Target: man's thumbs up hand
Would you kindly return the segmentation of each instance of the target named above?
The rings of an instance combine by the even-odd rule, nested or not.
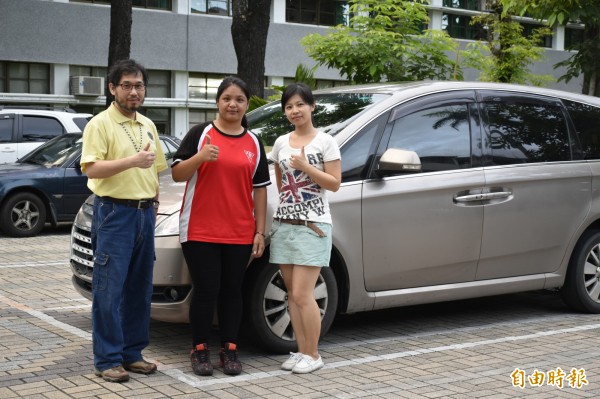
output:
[[[150,151],[151,142],[148,142],[143,149],[138,152],[134,157],[134,162],[136,167],[144,168],[148,168],[152,166],[156,158],[156,154],[152,151]]]

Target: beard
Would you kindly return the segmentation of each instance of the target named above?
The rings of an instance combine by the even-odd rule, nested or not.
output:
[[[119,108],[123,111],[127,113],[134,113],[140,109],[143,103],[143,99],[140,99],[139,103],[137,105],[129,106],[127,104],[127,100],[123,101],[116,97],[115,98],[115,102],[118,107]]]

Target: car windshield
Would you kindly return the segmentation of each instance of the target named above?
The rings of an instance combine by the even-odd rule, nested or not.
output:
[[[63,135],[39,147],[28,154],[17,162],[24,163],[30,163],[42,165],[59,167],[69,160],[73,154],[80,151],[82,144],[82,139],[81,135]]]
[[[319,130],[334,136],[352,121],[360,112],[388,96],[387,94],[356,93],[332,93],[328,94],[315,94],[316,108],[313,114],[313,123]],[[273,145],[276,138],[291,131],[292,127],[282,111],[280,100],[265,105],[248,114],[248,123],[251,131],[260,136],[264,145],[269,147]]]

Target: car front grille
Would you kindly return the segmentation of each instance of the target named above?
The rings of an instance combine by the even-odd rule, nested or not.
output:
[[[91,239],[91,231],[78,225],[74,224],[73,226],[71,238],[71,254],[70,261],[74,272],[80,277],[88,279],[92,279],[93,263],[93,253]]]

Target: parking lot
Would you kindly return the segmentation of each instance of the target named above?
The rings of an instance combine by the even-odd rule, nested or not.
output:
[[[46,228],[38,237],[17,239],[0,236],[0,398],[363,398],[523,398],[600,397],[600,316],[574,313],[567,309],[556,293],[546,291],[394,309],[338,317],[319,348],[327,366],[311,375],[296,375],[280,370],[279,366],[288,356],[263,352],[242,337],[239,348],[244,372],[236,377],[225,376],[217,367],[214,377],[198,377],[192,373],[189,363],[190,336],[187,325],[152,322],[151,343],[143,354],[159,364],[158,373],[148,376],[132,374],[132,380],[123,384],[107,383],[94,376],[92,367],[90,302],[79,296],[71,285],[68,259],[70,225],[54,229]],[[217,363],[218,353],[213,351],[213,361]]]

